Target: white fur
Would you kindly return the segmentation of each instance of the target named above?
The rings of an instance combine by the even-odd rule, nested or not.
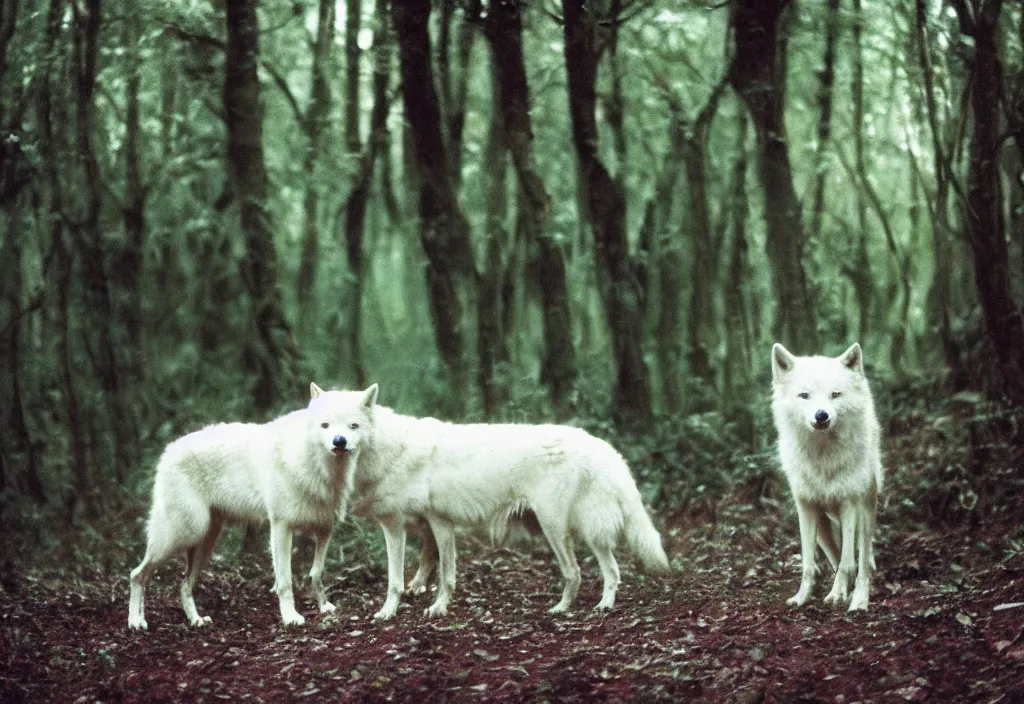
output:
[[[815,580],[815,545],[819,545],[836,572],[834,584],[824,601],[838,606],[850,598],[849,611],[868,609],[871,572],[875,567],[872,547],[878,499],[883,479],[880,457],[880,431],[870,390],[863,368],[863,354],[858,343],[837,358],[793,356],[778,343],[772,349],[773,389],[773,414],[778,433],[781,464],[793,494],[799,518],[801,542],[802,576],[799,592],[786,602],[800,607],[808,600]],[[857,574],[852,596],[848,595],[849,583]],[[817,422],[827,416],[827,423]]]
[[[510,519],[525,511],[531,511],[551,546],[565,579],[562,598],[550,611],[565,612],[574,602],[581,574],[572,549],[577,538],[587,543],[597,558],[605,583],[598,609],[613,608],[620,572],[612,552],[623,536],[633,553],[651,570],[668,570],[668,561],[626,463],[611,446],[579,429],[552,425],[461,425],[400,415],[379,405],[373,412],[373,423],[362,445],[351,512],[378,520],[383,529],[388,551],[388,588],[386,600],[375,618],[385,619],[395,615],[404,586],[404,553],[407,525],[426,521],[436,543],[439,558],[437,597],[425,615],[445,615],[455,587],[455,526],[465,526],[503,537]],[[426,576],[417,575],[414,585],[425,588]]]
[[[147,629],[144,613],[144,586],[160,563],[183,551],[186,556],[186,573],[181,586],[181,601],[189,622],[196,627],[210,623],[209,617],[198,615],[192,593],[198,574],[208,561],[223,524],[229,521],[270,521],[271,551],[282,619],[285,624],[302,624],[305,619],[295,610],[291,569],[292,531],[303,530],[313,533],[317,542],[310,577],[321,613],[334,611],[321,582],[327,545],[336,517],[344,517],[345,505],[353,487],[353,473],[364,433],[376,392],[375,386],[354,402],[339,392],[324,392],[313,383],[309,406],[265,424],[230,423],[210,426],[171,443],[163,453],[156,471],[145,558],[130,575],[129,627]],[[338,434],[346,437],[346,452],[335,448],[334,439]]]

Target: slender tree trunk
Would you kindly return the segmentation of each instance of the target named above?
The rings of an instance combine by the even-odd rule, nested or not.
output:
[[[867,250],[867,206],[863,189],[858,189],[856,196],[857,218],[857,229],[851,232],[847,248],[848,274],[853,284],[859,310],[858,340],[865,341],[869,331],[874,285]],[[853,73],[851,87],[853,107],[853,119],[855,160],[854,167],[857,177],[866,184],[867,174],[864,145],[864,106],[862,42],[862,31],[863,15],[860,0],[852,0],[853,10]]]
[[[617,422],[621,424],[644,424],[652,418],[651,389],[648,371],[644,362],[642,346],[643,326],[640,305],[641,295],[633,267],[626,236],[626,200],[621,184],[612,179],[597,155],[596,97],[595,84],[599,56],[598,37],[598,19],[588,8],[585,0],[562,0],[570,114],[582,188],[593,233],[598,281],[611,333],[616,370],[613,410]]]
[[[69,483],[74,489],[68,493],[69,520],[73,515],[75,504],[82,504],[89,516],[96,515],[96,510],[91,491],[86,436],[86,421],[80,410],[72,369],[70,342],[72,332],[69,312],[72,271],[72,256],[64,229],[64,209],[55,136],[52,117],[52,71],[65,8],[63,0],[50,0],[47,12],[44,44],[46,51],[37,100],[37,118],[41,136],[40,145],[47,186],[47,196],[50,224],[50,243],[53,249],[52,262],[56,301],[57,323],[55,342],[57,374],[72,453],[72,477]]]
[[[319,261],[320,233],[319,221],[320,181],[316,171],[331,111],[332,99],[327,75],[330,67],[331,49],[334,43],[335,4],[334,0],[320,0],[319,5],[317,34],[312,57],[310,100],[305,114],[303,127],[308,140],[304,162],[306,189],[304,200],[304,234],[297,281],[297,300],[299,312],[299,332],[309,334],[312,321],[317,320],[316,299],[314,292]],[[355,74],[356,100],[358,96],[358,48],[356,44],[354,56],[349,50],[350,28],[347,24],[346,35],[346,53],[349,64],[346,69],[346,144],[350,152],[359,150],[358,111],[355,122],[355,149],[349,141],[349,101],[352,80],[351,74]],[[352,23],[352,8],[355,8],[355,34],[358,35],[359,0],[349,0],[347,22]]]
[[[817,148],[815,154],[815,167],[813,191],[813,201],[809,233],[812,238],[820,237],[827,171],[826,158],[830,143],[833,102],[833,91],[835,68],[835,50],[839,29],[839,10],[840,0],[827,0],[826,33],[823,67],[819,73],[818,96],[819,120],[817,130]]]
[[[507,175],[508,155],[501,106],[497,59],[492,56],[492,100],[491,119],[484,158],[484,166],[486,177],[486,219],[484,248],[485,260],[479,288],[477,316],[478,380],[482,395],[485,417],[491,418],[506,395],[495,377],[495,366],[500,355],[499,347],[503,336],[500,326],[502,320],[501,297],[504,270],[503,251],[509,238],[505,225],[507,214]]]
[[[390,106],[389,98],[390,68],[393,44],[389,29],[388,0],[377,0],[375,10],[373,104],[368,141],[360,157],[359,166],[350,192],[345,202],[345,237],[347,256],[352,277],[351,303],[346,322],[349,332],[349,348],[348,353],[358,387],[362,388],[368,381],[362,350],[362,309],[365,285],[364,233],[366,216],[375,164],[379,155],[383,154],[388,142],[386,122]]]
[[[37,444],[33,437],[26,418],[24,390],[25,371],[22,361],[22,328],[25,318],[22,312],[24,280],[22,268],[22,233],[10,231],[4,252],[9,280],[3,283],[10,286],[8,298],[10,303],[11,317],[6,326],[6,345],[7,373],[10,377],[12,395],[9,408],[8,422],[15,439],[14,447],[21,450],[21,454],[24,458],[24,470],[17,474],[17,484],[20,490],[37,504],[45,504],[47,499],[40,476],[41,459]]]
[[[76,147],[84,178],[85,198],[79,221],[75,226],[76,244],[82,255],[87,306],[97,317],[96,336],[97,349],[94,355],[96,369],[110,413],[110,424],[114,439],[113,472],[119,485],[124,483],[128,467],[135,465],[137,444],[133,420],[127,409],[126,389],[115,351],[115,333],[118,321],[114,313],[113,299],[105,259],[105,246],[103,242],[101,215],[103,185],[93,139],[93,98],[95,93],[102,13],[101,0],[89,0],[82,7],[73,3],[74,57],[72,64],[76,77]]]
[[[952,333],[951,314],[952,305],[951,301],[952,257],[950,242],[951,230],[949,220],[948,197],[952,175],[947,167],[939,123],[939,110],[934,88],[934,71],[932,66],[927,14],[927,0],[915,0],[915,22],[916,40],[922,74],[925,101],[933,149],[936,188],[932,234],[936,271],[935,281],[933,289],[937,305],[928,308],[937,309],[938,325],[946,364],[953,370],[960,369],[959,352]]]
[[[717,246],[715,234],[712,228],[707,173],[707,148],[710,130],[725,85],[723,81],[715,89],[692,123],[684,129],[681,154],[687,179],[688,204],[686,219],[690,237],[693,244],[691,270],[691,298],[689,308],[689,335],[690,341],[689,370],[691,375],[709,382],[713,376],[709,352],[714,347],[713,332],[715,273],[717,269]]]
[[[624,181],[627,167],[627,143],[625,125],[625,104],[622,87],[624,69],[619,51],[619,32],[622,9],[622,0],[610,0],[609,25],[607,30],[608,52],[611,88],[609,99],[606,102],[606,112],[608,123],[611,128],[614,152],[616,160],[614,172],[617,178]],[[594,7],[593,2],[590,7]]]
[[[124,145],[125,173],[125,192],[122,214],[125,238],[117,249],[115,263],[111,272],[116,294],[115,314],[124,326],[127,344],[122,346],[125,385],[133,392],[143,373],[142,322],[142,288],[143,258],[146,223],[145,218],[146,190],[143,183],[141,146],[142,132],[140,112],[141,57],[139,51],[139,17],[134,14],[125,19],[125,40],[129,60],[126,84],[125,138]]]
[[[258,413],[265,414],[283,399],[295,396],[298,387],[295,370],[298,355],[289,326],[284,315],[278,272],[277,255],[267,204],[268,184],[262,141],[262,110],[257,73],[259,59],[258,38],[259,34],[255,0],[227,0],[227,49],[225,59],[224,103],[227,127],[227,161],[240,206],[240,219],[247,254],[241,266],[242,278],[250,299],[253,329],[246,354],[247,365],[254,378],[253,401]]]
[[[794,188],[785,134],[783,94],[785,75],[779,70],[785,59],[780,49],[779,22],[791,0],[738,0],[734,7],[731,22],[736,47],[729,73],[731,83],[749,110],[757,136],[759,152],[759,174],[764,194],[767,235],[767,253],[778,303],[774,334],[777,340],[803,352],[814,352],[818,347],[816,317],[803,264],[804,234],[799,204]]]
[[[1002,0],[972,0],[973,11],[967,11],[966,0],[954,3],[963,31],[974,39],[970,100],[974,124],[969,153],[967,224],[978,292],[985,326],[1002,374],[1005,391],[1014,401],[1024,400],[1024,319],[1011,291],[1002,194],[999,172],[1001,87],[1002,83],[1002,67],[998,56],[997,33]]]
[[[427,279],[436,344],[451,377],[451,388],[458,391],[450,395],[452,413],[460,413],[464,402],[460,391],[466,388],[467,370],[463,332],[459,327],[464,315],[458,289],[459,278],[475,283],[476,274],[467,221],[458,206],[442,134],[441,114],[433,77],[428,29],[430,10],[430,0],[407,0],[392,3],[392,14],[399,46],[403,99],[406,117],[410,125],[420,184],[419,212],[421,241],[428,260]]]
[[[345,146],[350,155],[358,155],[362,149],[360,123],[360,63],[361,51],[357,41],[361,26],[362,0],[346,0],[346,12],[344,45],[346,60],[345,87]],[[323,1],[332,6],[330,22],[333,31],[333,3]],[[331,36],[327,43],[332,43],[333,33],[331,30]]]
[[[496,77],[504,140],[510,154],[520,188],[518,202],[521,224],[529,247],[536,249],[543,321],[544,350],[541,379],[548,386],[557,417],[564,418],[572,413],[577,373],[572,333],[572,320],[563,252],[560,246],[543,228],[551,209],[550,197],[537,170],[532,147],[533,137],[530,115],[530,102],[522,43],[522,14],[525,3],[518,0],[492,4],[485,27],[496,64]],[[511,296],[506,282],[502,296],[506,322],[511,308]],[[513,242],[505,271],[515,266],[516,246]],[[506,327],[504,336],[511,331]]]

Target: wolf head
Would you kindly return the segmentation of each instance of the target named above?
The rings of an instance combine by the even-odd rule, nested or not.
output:
[[[784,422],[788,428],[801,428],[810,433],[830,433],[842,425],[847,416],[856,416],[870,397],[863,367],[863,354],[859,344],[855,343],[837,358],[819,356],[805,357],[794,356],[780,344],[775,344],[772,349],[773,393],[773,409],[780,432]]]
[[[310,386],[311,399],[306,411],[310,416],[310,421],[325,450],[337,456],[356,454],[372,428],[374,411],[378,394],[378,385],[374,384],[364,391],[325,391],[312,382]]]

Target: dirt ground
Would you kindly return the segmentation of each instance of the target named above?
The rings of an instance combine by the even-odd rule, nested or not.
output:
[[[908,520],[895,497],[883,508],[870,612],[851,615],[822,604],[831,576],[821,576],[812,603],[799,610],[784,605],[799,583],[797,531],[792,512],[783,502],[734,500],[716,508],[713,523],[692,513],[658,517],[675,571],[668,577],[643,577],[623,558],[624,579],[615,610],[607,616],[590,613],[600,594],[600,574],[591,556],[581,559],[584,575],[575,613],[557,618],[546,613],[561,591],[555,564],[542,542],[512,551],[461,539],[456,597],[447,618],[428,620],[421,616],[429,596],[407,597],[394,620],[377,624],[370,619],[384,598],[384,563],[355,561],[329,569],[329,593],[338,611],[322,618],[304,590],[298,604],[308,621],[302,628],[280,626],[269,558],[217,555],[196,589],[198,608],[214,622],[199,631],[186,625],[177,600],[177,566],[163,568],[150,586],[147,602],[148,633],[127,630],[127,571],[140,557],[126,549],[102,565],[68,564],[5,574],[0,587],[0,701],[362,701],[717,701],[746,702],[1024,701],[1024,604],[1024,552],[1006,549],[1008,535],[1022,535],[1019,523],[993,514],[981,522],[948,522],[931,529]],[[308,555],[297,553],[295,572],[301,575]],[[889,462],[917,462],[894,451]],[[900,495],[898,480],[889,495]]]

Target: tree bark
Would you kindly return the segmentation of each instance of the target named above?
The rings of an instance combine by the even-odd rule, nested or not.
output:
[[[833,90],[835,70],[835,50],[839,27],[839,10],[840,0],[827,0],[826,27],[826,36],[823,63],[823,68],[819,73],[818,96],[819,119],[817,129],[817,145],[814,162],[815,164],[811,218],[809,234],[812,239],[821,235],[821,222],[824,209],[824,200],[827,170],[825,158],[829,147],[833,106]]]
[[[999,131],[1002,77],[1002,68],[998,53],[997,32],[1003,0],[973,0],[969,11],[965,0],[953,2],[959,18],[962,31],[974,39],[970,102],[974,123],[969,152],[967,220],[969,239],[974,262],[975,280],[988,337],[996,354],[1006,392],[1014,401],[1024,400],[1024,318],[1011,292],[1002,192],[998,165],[1001,140]]]
[[[56,55],[56,45],[60,32],[65,8],[63,0],[50,0],[47,12],[44,44],[46,48],[36,112],[41,138],[39,142],[47,186],[50,243],[53,249],[52,263],[56,298],[57,322],[55,340],[55,352],[59,385],[70,441],[72,461],[71,490],[68,494],[69,519],[73,516],[75,504],[82,504],[89,516],[97,514],[92,495],[86,437],[86,421],[81,412],[72,369],[70,342],[72,331],[69,310],[73,261],[64,226],[63,191],[59,175],[60,168],[52,116],[52,73]]]
[[[407,0],[392,3],[392,14],[399,47],[403,99],[406,117],[410,125],[417,169],[419,173],[419,205],[421,241],[428,260],[426,272],[436,344],[450,376],[453,389],[466,389],[467,369],[462,329],[463,309],[458,290],[460,280],[475,283],[476,275],[467,222],[458,206],[450,175],[449,164],[443,138],[440,108],[433,78],[428,28],[430,11],[430,0]],[[449,410],[456,414],[461,411],[464,399],[458,392],[450,395],[452,405]]]
[[[522,13],[526,4],[521,0],[491,4],[485,30],[496,64],[498,99],[504,141],[510,154],[520,188],[518,204],[528,247],[536,249],[542,312],[544,346],[541,379],[548,387],[557,418],[565,418],[572,414],[577,372],[572,333],[572,322],[563,252],[560,246],[544,229],[551,207],[551,201],[535,164],[529,94],[522,42]],[[511,304],[511,297],[506,290],[502,295],[506,322]],[[506,269],[511,266],[512,255]]]
[[[783,94],[785,75],[779,70],[785,59],[780,49],[780,19],[791,0],[738,0],[733,9],[731,26],[735,41],[735,51],[728,78],[748,109],[755,127],[759,153],[759,175],[764,194],[767,235],[767,253],[778,303],[774,334],[776,340],[801,351],[812,352],[818,348],[816,317],[803,264],[804,233],[798,200],[794,188],[785,134]]]
[[[319,261],[320,235],[319,219],[320,185],[316,170],[331,112],[332,98],[327,76],[334,39],[335,4],[334,0],[319,0],[317,34],[312,57],[310,99],[302,125],[307,136],[307,145],[304,163],[306,186],[304,201],[304,235],[297,281],[297,300],[299,312],[299,332],[309,334],[311,322],[316,320],[316,298],[313,294]],[[359,71],[358,63],[359,53],[356,45],[354,55],[349,51],[350,32],[347,25],[346,36],[346,53],[349,63],[346,67],[346,146],[351,153],[359,151],[358,106],[356,101],[355,135],[355,145],[353,150],[348,99],[357,100]],[[355,7],[355,34],[358,34],[359,0],[350,0],[348,8]],[[355,98],[350,95],[353,72],[355,76]],[[353,19],[351,10],[346,22]]]
[[[640,305],[641,295],[633,267],[626,236],[626,200],[621,184],[612,179],[597,154],[596,98],[595,85],[599,55],[598,38],[598,20],[585,0],[563,0],[564,43],[574,147],[576,151],[581,185],[593,233],[598,282],[612,339],[616,376],[613,395],[613,415],[619,424],[644,424],[652,419],[651,390],[649,376],[643,357],[642,342],[643,327]]]
[[[373,105],[370,123],[370,135],[360,157],[358,169],[344,207],[345,238],[347,255],[352,281],[350,305],[346,323],[349,330],[348,351],[357,387],[361,388],[366,384],[367,376],[362,350],[362,308],[365,284],[364,257],[363,245],[366,217],[375,165],[378,157],[387,149],[387,118],[390,106],[389,93],[392,38],[389,29],[388,0],[376,0],[373,49],[374,53]]]
[[[117,483],[123,484],[127,476],[127,468],[136,464],[137,450],[137,434],[132,416],[128,413],[125,384],[115,352],[117,318],[114,314],[113,297],[105,260],[106,250],[103,240],[101,217],[103,186],[93,138],[93,104],[98,66],[100,30],[102,26],[102,0],[88,0],[83,6],[73,4],[73,40],[76,96],[75,109],[75,126],[77,157],[82,170],[85,193],[77,222],[73,227],[77,247],[82,256],[87,309],[96,315],[96,349],[92,355],[110,414],[109,420],[114,440],[113,468]]]
[[[295,397],[298,386],[294,366],[299,356],[284,314],[278,272],[277,253],[267,206],[268,184],[262,141],[262,110],[257,73],[259,57],[256,0],[226,0],[227,46],[225,62],[224,104],[227,126],[227,162],[240,207],[240,220],[247,254],[241,265],[242,278],[250,299],[253,329],[246,352],[247,366],[254,377],[253,400],[258,413],[265,414],[284,398]]]
[[[846,269],[853,286],[859,310],[858,338],[864,341],[870,328],[871,311],[875,284],[871,271],[867,248],[867,206],[863,189],[858,189],[856,194],[857,228],[851,231],[847,249]],[[864,91],[862,45],[862,31],[863,15],[860,0],[852,0],[853,20],[852,26],[853,42],[853,71],[851,87],[852,98],[855,162],[854,167],[856,176],[864,184],[868,184],[864,145]]]
[[[693,247],[691,270],[691,299],[689,309],[689,336],[690,340],[689,371],[692,376],[708,381],[714,376],[710,359],[710,351],[715,343],[712,339],[715,274],[717,270],[717,245],[711,223],[707,170],[707,148],[710,131],[726,83],[720,82],[694,120],[683,129],[682,154],[688,186],[688,209],[687,224]]]

